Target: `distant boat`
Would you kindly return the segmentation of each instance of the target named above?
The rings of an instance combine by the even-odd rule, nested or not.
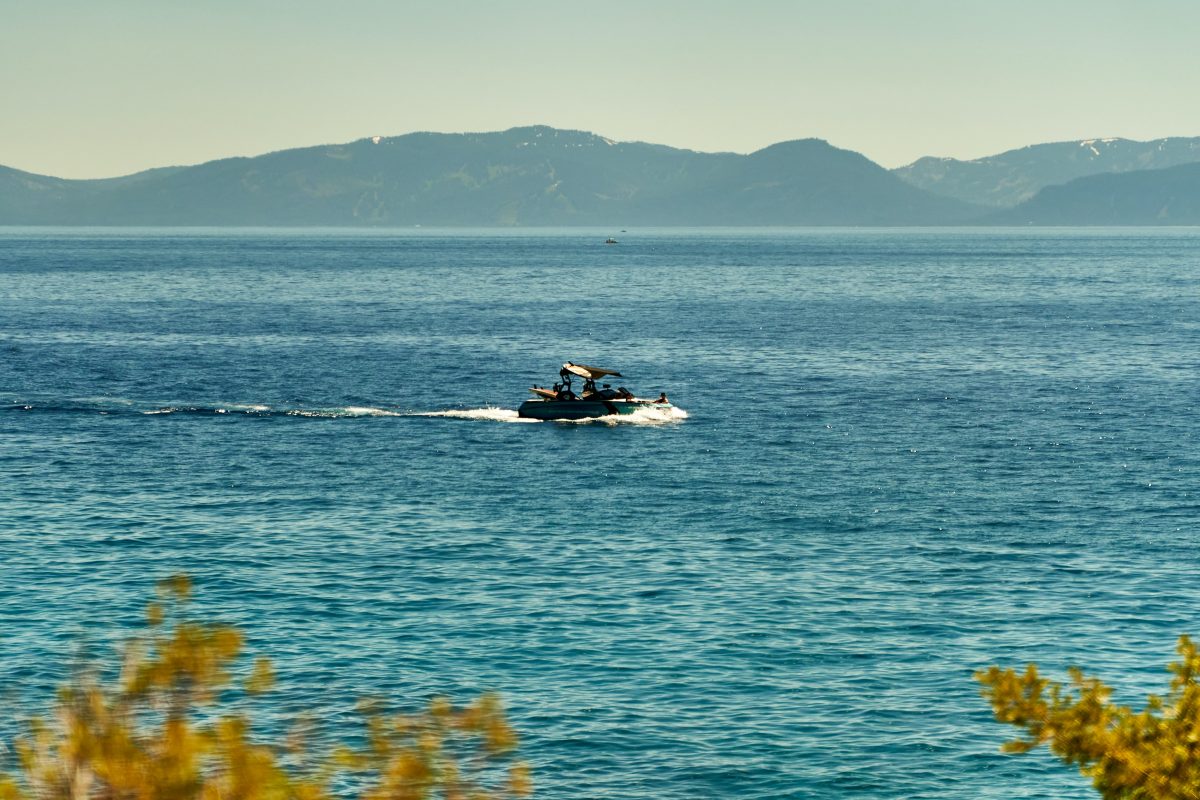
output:
[[[619,241],[614,238],[610,237],[606,239],[605,244],[617,244],[618,242]]]
[[[577,364],[567,361],[559,372],[561,380],[550,389],[534,386],[529,389],[538,398],[525,401],[518,408],[518,417],[542,420],[573,420],[632,414],[641,409],[665,410],[673,408],[663,392],[656,400],[638,398],[622,386],[614,390],[607,383],[598,389],[595,380],[607,377],[624,377],[617,371]],[[572,389],[572,377],[580,377],[584,379],[581,395],[576,395]]]

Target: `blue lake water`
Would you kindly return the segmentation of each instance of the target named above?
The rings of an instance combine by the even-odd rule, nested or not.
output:
[[[1054,674],[1079,663],[1117,685],[1123,701],[1163,688],[1177,635],[1200,632],[1200,231],[629,231],[605,247],[606,231],[429,232],[137,231],[0,229],[0,695],[35,708],[66,675],[82,640],[105,643],[132,631],[157,579],[182,570],[196,577],[200,612],[239,624],[280,673],[277,708],[317,710],[331,739],[349,734],[356,698],[380,694],[411,707],[440,692],[462,699],[489,687],[503,692],[542,798],[1092,798],[1086,780],[1044,755],[1002,756],[997,748],[1011,733],[993,721],[971,675],[979,667],[1035,661]],[[531,383],[549,384],[565,359],[619,368],[640,395],[666,391],[688,418],[656,424],[515,423],[510,416]]]

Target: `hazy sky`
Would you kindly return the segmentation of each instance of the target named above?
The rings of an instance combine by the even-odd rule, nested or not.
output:
[[[340,2],[224,0],[0,0],[0,164],[63,177],[113,176],[151,167],[419,130],[480,131],[535,124],[590,130],[616,139],[649,141],[702,150],[751,151],[776,141],[816,136],[894,167],[924,155],[976,157],[1036,142],[1114,136],[1144,139],[1200,133],[1200,4],[1194,0],[999,0],[663,1],[344,0]]]

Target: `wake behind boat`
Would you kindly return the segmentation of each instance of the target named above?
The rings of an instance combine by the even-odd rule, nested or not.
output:
[[[522,403],[518,409],[518,417],[542,420],[573,420],[633,414],[641,410],[670,411],[673,407],[663,392],[654,400],[635,397],[632,392],[622,386],[615,388],[605,382],[598,388],[595,381],[610,377],[624,377],[617,371],[568,362],[562,365],[559,375],[561,379],[550,388],[535,385],[528,390],[537,396]],[[581,393],[577,395],[573,388],[573,378],[583,378]]]

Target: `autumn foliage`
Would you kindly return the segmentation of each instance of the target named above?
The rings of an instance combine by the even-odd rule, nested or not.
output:
[[[106,682],[95,672],[82,673],[60,691],[53,715],[33,720],[11,749],[17,756],[13,775],[0,775],[0,800],[333,800],[332,786],[354,786],[360,800],[488,800],[526,796],[532,791],[527,767],[510,759],[518,741],[495,695],[484,695],[462,709],[439,697],[418,714],[390,715],[377,703],[364,703],[365,745],[355,748],[340,746],[313,753],[301,723],[280,742],[267,742],[254,733],[247,713],[222,713],[222,699],[239,694],[254,695],[269,691],[273,678],[270,662],[260,658],[236,686],[230,673],[241,663],[243,638],[233,627],[192,621],[184,614],[191,587],[186,577],[176,577],[160,584],[160,601],[148,605],[148,634],[125,645],[119,677]]]
[[[1111,701],[1112,690],[1095,678],[1086,677],[1078,668],[1070,670],[1068,686],[1042,677],[1032,663],[1022,675],[1013,670],[994,667],[976,674],[998,720],[1021,728],[1026,734],[1005,744],[1007,752],[1027,752],[1045,743],[1062,760],[1077,767],[1090,779],[1103,798],[1137,800],[1180,800],[1200,797],[1200,666],[1200,654],[1190,638],[1183,636],[1176,647],[1180,659],[1167,667],[1173,675],[1167,696],[1150,696],[1145,709],[1137,712]]]

